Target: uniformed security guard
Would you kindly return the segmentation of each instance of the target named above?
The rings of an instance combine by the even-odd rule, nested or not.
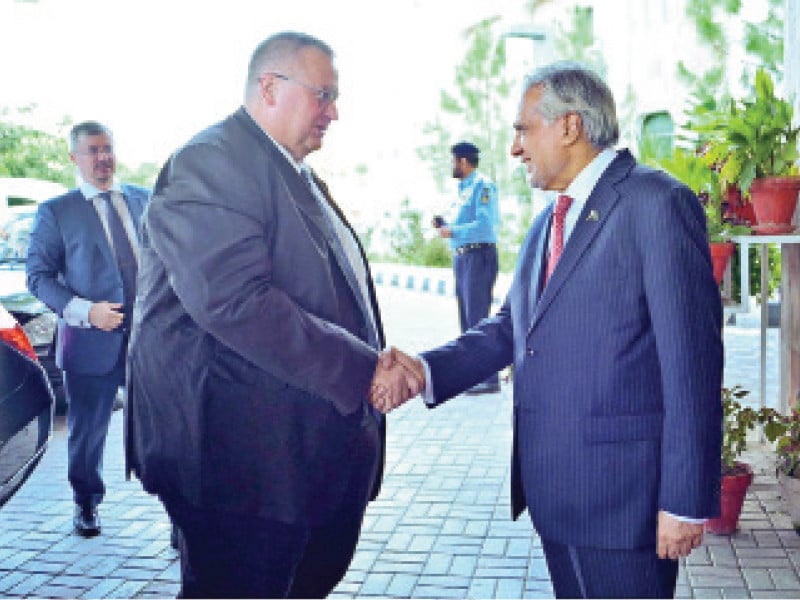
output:
[[[492,290],[498,274],[497,232],[499,227],[499,211],[496,186],[488,177],[477,171],[479,160],[479,148],[470,142],[463,141],[452,146],[453,162],[453,177],[459,180],[458,198],[452,205],[447,220],[440,216],[434,217],[434,224],[442,238],[449,238],[454,255],[453,262],[461,331],[465,331],[489,315],[492,298]],[[467,392],[474,394],[498,392],[500,388],[498,375],[496,374]]]

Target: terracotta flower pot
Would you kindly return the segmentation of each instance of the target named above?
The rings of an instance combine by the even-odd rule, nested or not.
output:
[[[710,242],[709,244],[713,268],[714,277],[717,285],[720,285],[729,261],[735,249],[735,244],[731,242]]]
[[[788,234],[794,231],[792,220],[798,200],[798,191],[800,191],[800,177],[772,177],[755,179],[750,188],[751,199],[755,212],[758,224],[753,227],[753,231],[758,234],[773,235]]]
[[[756,225],[757,221],[754,209],[752,203],[744,201],[740,190],[738,186],[730,185],[725,189],[725,198],[728,205],[728,212],[725,216],[729,218],[735,217],[744,224],[750,226]]]
[[[721,511],[719,517],[706,520],[705,530],[711,533],[721,535],[729,535],[736,531],[739,518],[747,490],[753,480],[753,471],[749,465],[737,462],[736,465],[739,470],[736,474],[724,474],[721,481],[720,504]]]

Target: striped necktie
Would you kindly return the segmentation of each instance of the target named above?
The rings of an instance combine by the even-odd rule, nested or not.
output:
[[[135,255],[119,214],[112,201],[110,192],[104,192],[99,195],[105,201],[106,211],[106,222],[123,285],[124,303],[123,310],[124,314],[123,329],[130,329],[131,319],[136,292],[136,285],[137,263]]]

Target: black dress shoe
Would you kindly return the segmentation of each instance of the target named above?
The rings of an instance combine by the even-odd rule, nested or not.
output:
[[[500,387],[499,383],[488,383],[484,382],[474,386],[463,393],[470,395],[476,395],[483,394],[496,393],[500,391]]]
[[[73,523],[75,532],[82,537],[89,538],[99,535],[101,531],[100,520],[96,507],[76,505],[75,507]]]

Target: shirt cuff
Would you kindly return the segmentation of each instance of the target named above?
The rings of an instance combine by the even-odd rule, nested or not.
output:
[[[422,398],[427,407],[434,407],[436,404],[433,388],[430,368],[426,360],[419,355],[418,358],[424,367],[425,373],[425,387],[422,393]]]
[[[91,328],[91,324],[89,320],[89,313],[92,303],[91,301],[75,296],[68,302],[63,311],[63,318],[67,325],[74,327],[87,328]]]
[[[708,520],[705,518],[693,518],[676,515],[667,511],[662,511],[666,514],[680,521],[691,524],[703,524]]]

